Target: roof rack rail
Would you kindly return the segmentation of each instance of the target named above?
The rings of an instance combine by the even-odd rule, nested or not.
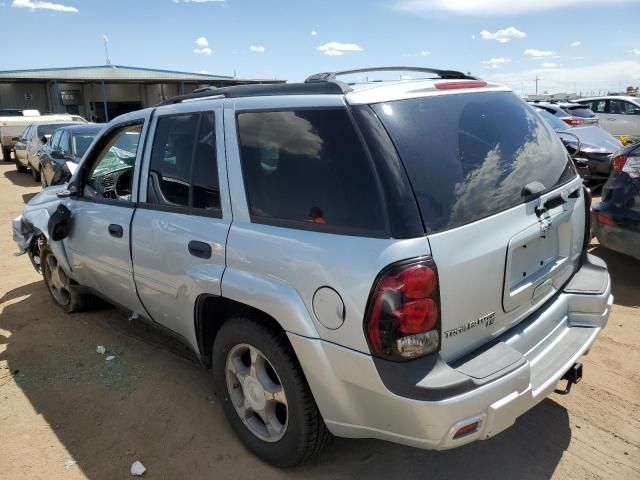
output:
[[[350,70],[331,72],[325,72],[312,75],[305,80],[305,83],[330,82],[336,81],[336,77],[352,74],[372,72],[401,71],[412,72],[428,73],[436,75],[440,78],[445,79],[469,79],[474,80],[477,78],[458,71],[450,70],[443,70],[430,68],[399,66],[394,66],[390,67],[379,67],[365,68]]]
[[[192,100],[213,97],[237,98],[259,96],[292,95],[311,95],[334,94],[343,94],[351,90],[348,86],[339,82],[328,82],[311,84],[305,83],[275,84],[250,84],[216,88],[217,87],[202,87],[189,94],[181,95],[170,98],[158,104],[158,106],[168,105],[180,103],[187,100]]]

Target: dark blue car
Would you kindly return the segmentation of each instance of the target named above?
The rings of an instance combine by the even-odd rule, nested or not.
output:
[[[601,245],[612,250],[640,259],[640,142],[617,151],[613,161],[613,169],[602,191],[602,201],[593,207],[592,218],[592,230]]]

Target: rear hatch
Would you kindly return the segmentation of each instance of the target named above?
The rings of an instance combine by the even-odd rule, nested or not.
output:
[[[563,110],[573,117],[577,117],[582,119],[582,125],[596,125],[599,123],[599,119],[595,113],[587,107],[583,105],[572,105],[570,106],[564,106]]]
[[[577,268],[584,238],[585,216],[581,184],[569,156],[554,131],[529,107],[512,93],[505,91],[478,91],[473,93],[438,95],[379,103],[371,105],[389,133],[408,173],[421,213],[440,280],[442,344],[441,355],[447,360],[453,360],[478,347],[515,325],[532,313],[561,288]]]

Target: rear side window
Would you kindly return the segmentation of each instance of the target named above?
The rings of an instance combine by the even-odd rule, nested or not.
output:
[[[147,203],[171,207],[183,207],[203,210],[216,214],[220,214],[220,203],[215,142],[214,117],[212,112],[164,116],[158,119],[152,148],[147,193]]]
[[[396,101],[373,105],[375,111],[387,129],[407,170],[416,195],[427,231],[433,233],[449,229],[475,221],[523,203],[526,199],[522,195],[523,187],[533,182],[540,182],[548,191],[574,178],[576,174],[567,152],[555,133],[531,108],[510,92],[484,92],[482,93],[447,95]]]
[[[253,222],[338,233],[374,236],[384,236],[387,229],[378,187],[369,159],[349,117],[344,109],[324,109],[250,112],[238,114],[239,137],[241,148],[241,158],[251,217]]]

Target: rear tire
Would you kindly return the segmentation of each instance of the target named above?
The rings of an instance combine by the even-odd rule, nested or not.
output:
[[[32,176],[36,182],[40,182],[41,176],[39,171],[37,170],[32,166],[31,167],[31,172]]]
[[[45,284],[54,302],[66,312],[69,313],[82,309],[82,296],[76,292],[72,286],[71,281],[50,249],[48,245],[44,245],[40,250],[41,267]]]
[[[16,157],[15,161],[16,169],[19,173],[26,173],[27,171],[27,167],[26,167],[20,163],[18,159]]]
[[[276,333],[256,317],[239,315],[228,320],[220,328],[213,345],[213,373],[216,390],[229,423],[244,445],[253,453],[264,461],[278,467],[289,467],[304,462],[322,450],[332,437],[325,425],[295,355],[283,334]]]

